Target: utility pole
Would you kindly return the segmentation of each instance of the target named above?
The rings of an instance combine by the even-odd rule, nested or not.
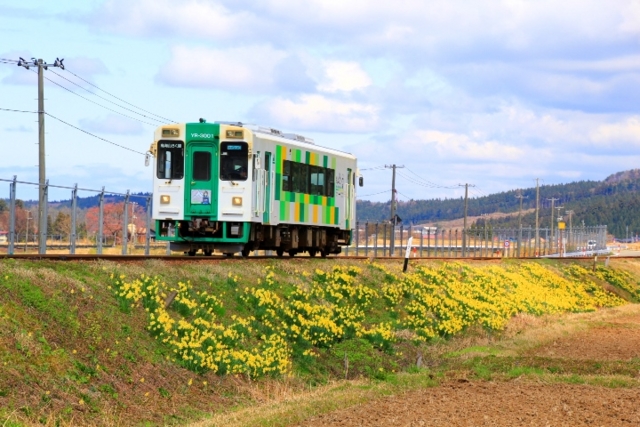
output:
[[[558,212],[557,213],[557,217],[556,221],[558,222],[557,231],[557,245],[558,251],[561,255],[559,256],[562,256],[562,250],[563,236],[562,229],[560,229],[560,224],[559,224],[562,219],[560,215],[560,211],[565,207],[561,206],[560,206],[555,208]]]
[[[44,106],[44,93],[43,72],[50,67],[58,67],[64,70],[63,59],[56,58],[54,64],[47,64],[41,59],[31,58],[31,62],[27,61],[20,57],[17,65],[26,68],[27,70],[31,67],[37,67],[38,71],[38,118],[39,140],[39,200],[38,221],[39,243],[39,253],[42,254],[46,253],[46,245],[47,223],[45,212],[45,193],[46,179],[45,156],[45,132],[44,117],[45,113]]]
[[[404,166],[398,166],[394,164],[389,166],[385,164],[385,168],[392,168],[392,188],[391,211],[391,223],[392,227],[390,239],[390,256],[394,256],[395,242],[395,229],[397,220],[396,207],[397,207],[395,183],[396,173],[396,168],[404,168]]]
[[[574,211],[572,210],[568,210],[565,212],[569,217],[569,228],[568,245],[571,246],[572,244],[573,237],[572,234],[572,216],[574,213]]]
[[[474,185],[466,184],[459,184],[459,186],[465,186],[464,209],[463,229],[462,240],[462,257],[466,257],[467,229],[467,223],[468,201],[468,186],[474,187]],[[457,241],[456,244],[457,246]]]
[[[522,225],[521,216],[523,200],[523,199],[527,197],[522,195],[521,190],[518,195],[515,196],[520,202],[518,220],[519,218],[519,234],[518,239],[517,256],[520,257],[521,253],[522,229]]]
[[[551,201],[551,222],[550,235],[551,245],[550,250],[552,253],[553,249],[554,236],[553,232],[554,230],[553,226],[554,216],[553,218],[554,202],[560,199],[556,198],[547,198],[549,199],[546,199]]]
[[[484,221],[483,220],[484,226],[484,241],[485,251],[484,256],[488,256],[488,243],[487,226],[487,222],[489,218],[489,214],[484,213],[480,215],[483,217]]]

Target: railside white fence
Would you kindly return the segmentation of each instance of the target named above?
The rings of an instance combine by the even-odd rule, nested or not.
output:
[[[44,203],[31,209],[18,206],[18,189],[23,186],[40,191],[40,184],[26,181],[19,181],[15,175],[12,180],[0,179],[0,182],[9,182],[8,212],[0,213],[0,231],[5,229],[6,233],[7,253],[12,255],[24,247],[24,252],[37,248],[39,254],[45,254],[48,247],[58,249],[68,248],[70,254],[75,254],[78,243],[79,225],[77,219],[78,209],[77,204],[79,191],[92,193],[98,196],[98,211],[97,228],[91,237],[94,244],[89,246],[95,247],[96,254],[102,254],[105,244],[109,240],[122,247],[122,254],[127,255],[131,249],[131,244],[135,245],[139,239],[144,239],[144,254],[149,256],[152,237],[151,232],[151,195],[132,195],[128,189],[126,193],[110,192],[103,188],[99,190],[78,187],[77,184],[72,187],[49,184],[48,179],[42,188]],[[70,191],[70,223],[69,230],[63,242],[59,236],[48,231],[48,223],[49,193],[50,189],[66,190]],[[121,196],[124,201],[120,219],[120,227],[116,227],[106,235],[104,228],[105,198],[111,196]],[[145,222],[144,235],[140,236],[134,220],[136,204],[144,207]],[[37,219],[41,217],[46,219],[41,223]],[[128,216],[131,208],[131,218]]]

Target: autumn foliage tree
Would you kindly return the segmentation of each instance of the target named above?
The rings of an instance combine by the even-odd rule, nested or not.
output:
[[[16,239],[24,241],[28,233],[29,235],[33,235],[37,230],[37,220],[33,220],[35,215],[25,208],[23,203],[20,199],[16,201],[15,216],[15,227]],[[10,225],[10,212],[9,207],[5,205],[0,211],[0,230],[5,231],[9,231]]]
[[[103,235],[108,236],[113,236],[115,245],[116,240],[122,238],[123,219],[124,211],[124,203],[105,203],[103,210]],[[143,208],[135,203],[128,206],[128,224],[135,224],[138,229],[143,228],[145,223],[144,219],[146,214]],[[86,217],[86,221],[87,233],[97,235],[99,227],[99,207],[92,207],[87,210]]]

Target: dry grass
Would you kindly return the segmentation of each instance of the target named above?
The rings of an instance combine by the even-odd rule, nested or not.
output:
[[[361,380],[333,382],[327,385],[304,391],[289,388],[284,384],[280,385],[267,396],[262,394],[261,387],[254,386],[252,390],[247,390],[263,403],[236,411],[219,413],[208,419],[190,425],[190,427],[202,427],[285,426],[300,422],[312,416],[333,411],[345,407],[353,406],[388,394],[389,384]]]

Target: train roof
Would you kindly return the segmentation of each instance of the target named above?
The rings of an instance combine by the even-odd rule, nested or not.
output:
[[[242,127],[250,130],[256,135],[284,143],[291,144],[301,148],[307,148],[307,149],[315,147],[320,150],[344,157],[349,156],[356,160],[356,157],[351,153],[333,148],[315,144],[314,139],[293,133],[285,133],[277,129],[251,124],[239,122],[229,122],[217,121],[216,124],[222,124]]]

